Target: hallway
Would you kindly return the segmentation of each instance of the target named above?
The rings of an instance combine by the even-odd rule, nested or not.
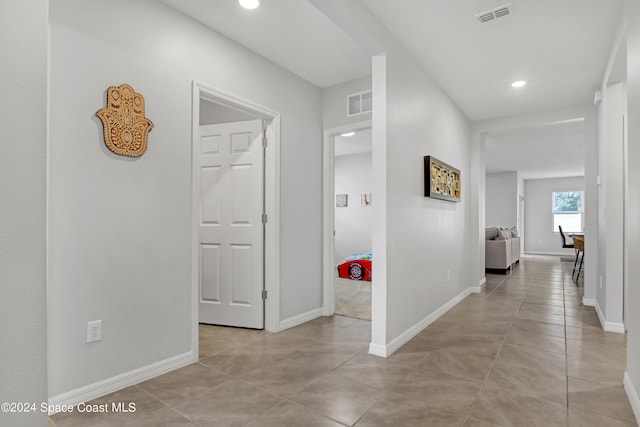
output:
[[[603,332],[593,308],[581,306],[582,290],[570,280],[572,265],[561,263],[557,257],[534,257],[522,260],[520,268],[509,276],[488,275],[484,292],[471,295],[387,359],[367,355],[370,322],[339,316],[320,318],[278,334],[212,326],[200,326],[200,362],[101,398],[91,403],[135,402],[135,413],[59,414],[51,417],[50,425],[64,426],[339,426],[343,425],[372,426],[636,426],[622,383],[626,362],[625,335]]]

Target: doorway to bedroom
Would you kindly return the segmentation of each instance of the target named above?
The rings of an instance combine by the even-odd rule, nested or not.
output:
[[[371,127],[335,135],[333,139],[333,161],[334,227],[333,249],[335,270],[334,286],[335,302],[335,314],[371,321],[372,239],[373,213],[371,207],[373,202],[372,197],[372,146]]]
[[[275,331],[278,327],[279,239],[279,139],[280,115],[276,112],[194,81],[192,89],[192,179],[192,249],[192,353],[196,356],[209,348],[211,344],[206,338],[202,343],[201,324],[216,325]]]

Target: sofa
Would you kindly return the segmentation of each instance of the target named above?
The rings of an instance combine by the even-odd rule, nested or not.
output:
[[[517,229],[513,227],[509,229],[505,228],[492,227],[486,229],[485,240],[485,272],[507,274],[519,265],[520,255],[520,238]]]

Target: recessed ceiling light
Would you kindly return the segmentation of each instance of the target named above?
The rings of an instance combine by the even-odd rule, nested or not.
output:
[[[240,5],[244,8],[247,9],[255,9],[260,6],[260,1],[258,0],[239,0]]]
[[[342,137],[349,137],[355,135],[355,132],[349,132],[345,133],[339,135]]]
[[[523,80],[519,80],[512,83],[512,87],[517,88],[519,88],[524,86],[528,83],[527,82]]]

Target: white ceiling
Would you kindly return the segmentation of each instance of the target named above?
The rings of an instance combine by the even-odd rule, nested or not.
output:
[[[623,0],[359,0],[366,6],[452,98],[471,121],[495,118],[591,103],[602,78],[620,17]],[[235,0],[161,0],[165,3],[319,87],[326,87],[370,75],[370,57],[350,36],[312,4],[326,5],[315,0],[262,0],[260,8],[252,11],[243,10]],[[527,178],[583,175],[584,161],[582,157],[580,124],[575,123],[516,130],[491,135],[487,141],[487,170],[520,170]],[[482,24],[475,18],[477,14],[509,3],[511,12],[508,16]],[[612,73],[615,79],[624,75],[624,59],[620,54]],[[350,16],[332,16],[342,26],[358,18]],[[509,83],[521,79],[529,81],[523,89],[513,89]]]
[[[370,75],[371,71],[371,61],[357,43],[317,9],[306,0],[263,0],[259,8],[254,10],[246,10],[239,6],[237,0],[161,0],[165,3],[297,75],[322,88]]]
[[[371,129],[358,130],[353,136],[346,137],[338,136],[334,137],[334,156],[341,156],[364,153],[372,151],[372,138]]]
[[[363,0],[365,4],[439,83],[471,120],[495,118],[592,102],[602,77],[618,23],[622,3],[618,0],[433,0]],[[483,24],[476,19],[476,14],[510,3],[511,14]],[[526,80],[529,84],[518,91],[509,85],[516,80]]]
[[[487,135],[485,157],[487,173],[519,171],[524,179],[540,179],[544,178],[584,176],[585,153],[584,122],[580,120],[570,121],[516,129],[492,133]]]
[[[513,115],[592,102],[594,93],[600,83],[619,18],[623,0],[361,0],[438,82],[472,121]],[[320,87],[326,87],[370,74],[370,59],[356,42],[307,0],[264,0],[258,9],[250,11],[242,9],[235,0],[161,0],[166,3]],[[511,3],[511,15],[483,24],[479,23],[475,14]],[[510,83],[519,79],[528,80],[528,85],[518,90],[511,88]]]

